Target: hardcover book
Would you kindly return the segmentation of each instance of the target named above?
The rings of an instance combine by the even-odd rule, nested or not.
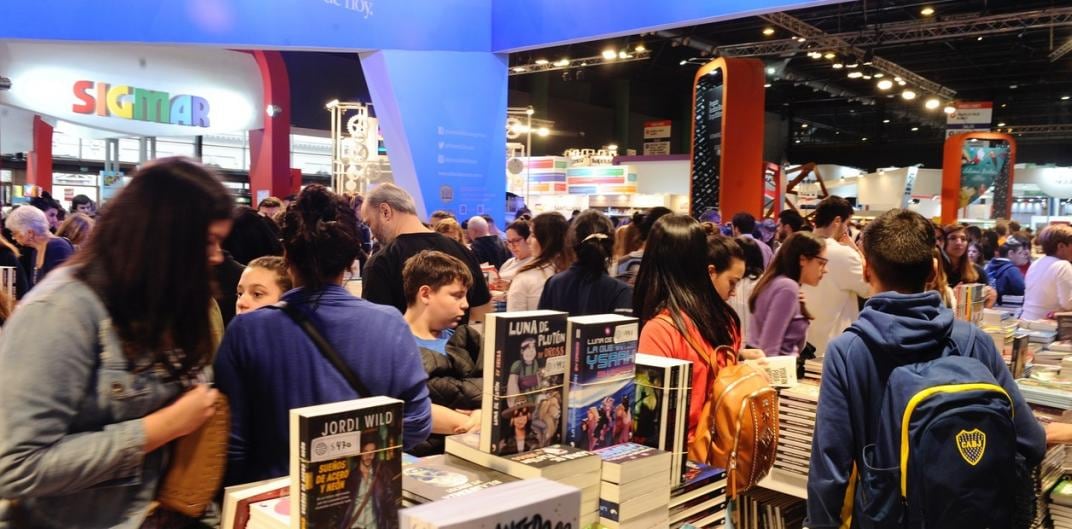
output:
[[[631,441],[633,429],[633,403],[635,399],[635,360],[639,326],[635,318],[612,314],[568,318],[570,362],[570,382],[566,421],[566,443],[579,448],[590,450]]]
[[[290,411],[291,461],[291,487],[290,498],[294,500],[294,515],[289,518],[292,529],[362,528],[397,529],[401,492],[403,402],[389,397],[373,397],[295,409]]]
[[[483,347],[484,367],[484,380],[480,450],[501,455],[513,454],[560,443],[562,439],[562,417],[565,399],[565,379],[568,369],[569,358],[566,353],[566,313],[554,311],[528,311],[512,313],[489,314],[486,321]]]

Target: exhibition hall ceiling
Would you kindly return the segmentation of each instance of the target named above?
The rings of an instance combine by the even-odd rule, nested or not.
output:
[[[760,58],[767,63],[768,81],[766,108],[789,118],[789,141],[806,144],[843,143],[862,141],[907,142],[944,138],[944,107],[952,101],[993,101],[995,127],[1022,132],[1021,142],[1056,141],[1072,137],[1072,9],[1072,2],[1025,0],[892,0],[849,2],[771,15],[513,54],[511,91],[541,100],[537,94],[547,90],[548,120],[569,119],[555,111],[565,101],[581,101],[613,109],[627,95],[631,112],[670,119],[680,118],[691,94],[693,75],[704,62],[720,55]],[[634,53],[638,45],[650,55],[649,59],[537,73],[521,73],[539,63],[586,57],[601,57],[607,50]],[[937,98],[938,108],[926,109],[925,100]],[[917,97],[909,102],[901,94],[910,89]]]

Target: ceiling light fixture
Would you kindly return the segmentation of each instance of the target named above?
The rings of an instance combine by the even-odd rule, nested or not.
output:
[[[845,66],[841,63],[835,63],[831,66],[835,69],[841,69]]]
[[[847,68],[852,69],[858,68],[859,64],[858,62],[852,62],[854,63],[849,63],[845,65]]]
[[[916,92],[912,91],[914,90],[907,89],[901,93],[901,97],[906,100],[912,100],[916,98],[917,96]]]
[[[836,58],[836,54],[832,52],[827,52],[822,56],[825,58],[829,60]]]
[[[877,72],[873,74],[873,76],[874,78],[879,79],[883,78],[885,74],[884,74],[881,72]]]
[[[546,137],[550,135],[550,130],[546,127],[541,127],[536,130],[538,136],[542,137]]]
[[[766,88],[770,88],[772,86],[771,83],[765,83],[764,86]]]
[[[633,58],[633,55],[629,54],[627,51],[623,50],[618,52],[618,57],[620,59],[628,59]]]
[[[979,36],[978,38],[977,36],[977,41],[981,41],[983,40],[983,36]]]
[[[637,45],[634,49],[635,52],[642,53],[646,51],[648,51],[643,43]]]
[[[772,27],[767,27],[762,30],[762,34],[766,36],[771,36],[775,33],[775,29]]]
[[[946,105],[943,110],[945,114],[952,114],[956,112],[956,107],[950,104],[951,105]]]
[[[544,59],[537,59],[535,62],[536,65],[541,66],[546,65],[550,62],[548,60]]]
[[[922,8],[920,13],[924,16],[932,16],[935,12],[935,11],[932,7],[928,6],[927,6],[923,8]]]
[[[860,72],[858,71],[848,72],[848,78],[853,79],[861,78],[864,75]]]
[[[1063,95],[1061,98],[1061,100],[1069,100],[1070,98],[1070,96],[1068,95]]]
[[[516,73],[522,73],[526,71],[527,71],[527,69],[523,67],[514,67],[513,70]]]
[[[868,137],[862,137],[862,141],[866,141],[864,142],[868,141]]]
[[[933,98],[928,98],[925,102],[925,108],[932,110],[937,109],[941,104],[940,100],[932,97]]]
[[[878,89],[883,90],[890,90],[893,86],[893,82],[887,79],[882,79],[877,84]]]
[[[919,130],[919,127],[913,127],[912,126],[911,131],[915,132]]]
[[[688,64],[688,60],[681,60],[679,63],[680,66],[684,66],[684,65]]]
[[[570,60],[568,58],[564,58],[554,63],[554,66],[559,67],[564,67],[569,65],[570,64]]]
[[[882,123],[886,124],[890,123],[890,119],[883,119]]]
[[[602,53],[602,57],[607,60],[612,60],[616,59],[618,54],[615,50],[611,49],[605,49]]]
[[[999,127],[1005,127],[1006,125],[1006,123],[1004,122],[1000,122],[996,125]]]
[[[766,73],[769,75],[774,75],[776,72],[776,68],[772,66],[768,66],[766,69]]]

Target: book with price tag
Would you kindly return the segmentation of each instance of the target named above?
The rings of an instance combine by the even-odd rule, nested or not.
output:
[[[634,404],[635,400],[635,361],[639,331],[638,319],[627,316],[609,314],[601,315],[572,317],[568,319],[570,374],[566,420],[566,443],[579,448],[590,450],[632,441]]]
[[[389,397],[373,397],[290,410],[290,449],[291,475],[290,494],[294,507],[289,525],[294,529],[311,529],[347,527],[390,529],[397,527],[397,517],[401,496],[401,474],[403,402]]]
[[[565,399],[565,380],[568,370],[569,357],[566,352],[566,313],[555,311],[528,311],[487,315],[484,331],[483,353],[484,383],[482,401],[481,450],[500,455],[514,454],[548,446],[562,442],[562,417]]]
[[[781,388],[792,387],[798,385],[797,368],[797,357],[793,356],[774,356],[755,360],[746,360],[745,363],[762,369],[766,372],[770,380],[772,386]]]

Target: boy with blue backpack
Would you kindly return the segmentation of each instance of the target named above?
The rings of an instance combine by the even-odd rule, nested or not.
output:
[[[871,528],[1008,528],[1028,525],[1032,496],[1030,472],[1045,456],[1045,436],[990,338],[975,326],[955,319],[937,292],[924,290],[937,265],[933,257],[935,238],[933,225],[919,214],[906,210],[893,210],[877,218],[863,233],[864,275],[875,293],[851,327],[830,343],[825,356],[808,482],[808,528],[823,529],[842,527]]]

